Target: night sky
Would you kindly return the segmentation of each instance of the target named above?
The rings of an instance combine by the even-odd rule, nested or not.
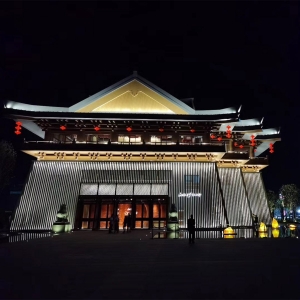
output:
[[[298,172],[300,164],[298,152],[300,146],[298,128],[300,114],[299,91],[299,42],[300,34],[299,5],[297,1],[272,1],[238,2],[229,1],[157,2],[126,1],[92,2],[23,2],[1,2],[0,7],[0,38],[1,42],[0,87],[1,101],[6,99],[37,105],[70,106],[130,75],[135,69],[142,76],[179,99],[194,97],[196,109],[218,109],[243,104],[241,119],[265,116],[264,127],[281,127],[282,141],[275,144],[275,153],[269,155],[270,166],[263,171],[266,187],[277,191],[282,184],[295,183],[300,187]],[[37,139],[25,130],[22,137],[13,136],[14,127],[12,122],[1,120],[1,137],[13,141],[18,148],[18,139]],[[15,180],[23,181],[29,170],[31,157],[19,153],[19,165]],[[262,156],[268,155],[266,151]]]

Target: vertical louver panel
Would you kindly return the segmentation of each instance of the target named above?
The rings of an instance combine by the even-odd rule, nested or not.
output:
[[[243,175],[246,187],[248,194],[250,205],[252,212],[257,215],[260,222],[264,222],[266,224],[271,224],[271,216],[268,204],[266,195],[263,181],[261,175],[261,173],[243,173]]]
[[[95,195],[95,187],[99,185],[98,190],[98,195],[133,195],[169,195],[170,203],[174,203],[177,207],[179,214],[180,228],[186,228],[189,215],[194,214],[197,228],[214,228],[226,225],[225,212],[222,200],[221,191],[223,191],[225,207],[226,207],[230,225],[251,225],[251,215],[240,170],[234,169],[219,169],[220,185],[218,179],[218,175],[215,163],[181,162],[163,162],[159,161],[151,162],[103,162],[99,161],[93,162],[35,161],[32,167],[20,202],[15,212],[11,227],[12,230],[28,230],[51,229],[53,223],[56,219],[57,212],[61,204],[66,204],[69,215],[69,221],[73,225],[75,220],[76,208],[81,189],[82,193]],[[262,205],[261,221],[266,214],[266,203],[263,192],[263,182],[256,177],[250,180],[245,177],[245,182],[249,195],[251,207],[255,213]],[[257,194],[252,194],[250,186],[259,186]]]
[[[221,187],[222,187],[229,224],[231,226],[252,226],[252,218],[250,209],[242,176],[240,169],[234,168],[217,168],[220,176]]]

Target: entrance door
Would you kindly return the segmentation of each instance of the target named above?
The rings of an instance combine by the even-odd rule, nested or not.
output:
[[[153,228],[157,228],[161,229],[165,227],[166,226],[167,218],[167,199],[161,198],[157,198],[153,199]]]
[[[123,229],[124,220],[126,215],[131,214],[132,216],[134,212],[133,209],[133,201],[129,199],[119,199],[118,201],[117,208],[117,212],[119,219],[119,229]],[[132,218],[133,220],[133,215]]]
[[[150,221],[152,217],[152,206],[151,199],[136,199],[135,216],[135,228],[140,229],[149,229],[151,225],[150,222]]]
[[[109,220],[111,216],[115,213],[115,199],[102,199],[101,202],[100,217],[100,221],[99,228],[102,229],[108,229],[109,227]]]

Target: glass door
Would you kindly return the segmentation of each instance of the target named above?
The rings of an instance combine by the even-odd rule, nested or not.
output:
[[[166,227],[167,219],[167,199],[159,199],[155,198],[154,200],[153,198],[153,228],[155,228],[162,229]]]
[[[99,228],[102,229],[109,229],[109,221],[110,217],[114,214],[115,208],[115,199],[102,199],[101,203],[100,216],[100,224]]]
[[[118,200],[117,214],[119,218],[119,229],[122,230],[123,228],[123,227],[125,216],[131,215],[131,220],[133,220],[133,203],[132,199],[122,199],[122,198]]]
[[[152,209],[151,200],[145,199],[138,199],[136,200],[135,217],[135,228],[138,229],[149,229],[150,227],[150,221],[152,213]]]

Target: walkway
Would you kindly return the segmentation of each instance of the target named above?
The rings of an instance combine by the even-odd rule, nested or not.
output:
[[[0,276],[0,298],[30,299],[190,299],[299,299],[300,294],[298,285],[300,276],[299,262],[300,244],[299,239],[236,239],[232,240],[210,239],[196,240],[195,244],[189,245],[187,239],[150,239],[151,232],[150,231],[137,231],[127,234],[108,234],[104,232],[78,232],[15,243],[0,244],[1,269]]]

